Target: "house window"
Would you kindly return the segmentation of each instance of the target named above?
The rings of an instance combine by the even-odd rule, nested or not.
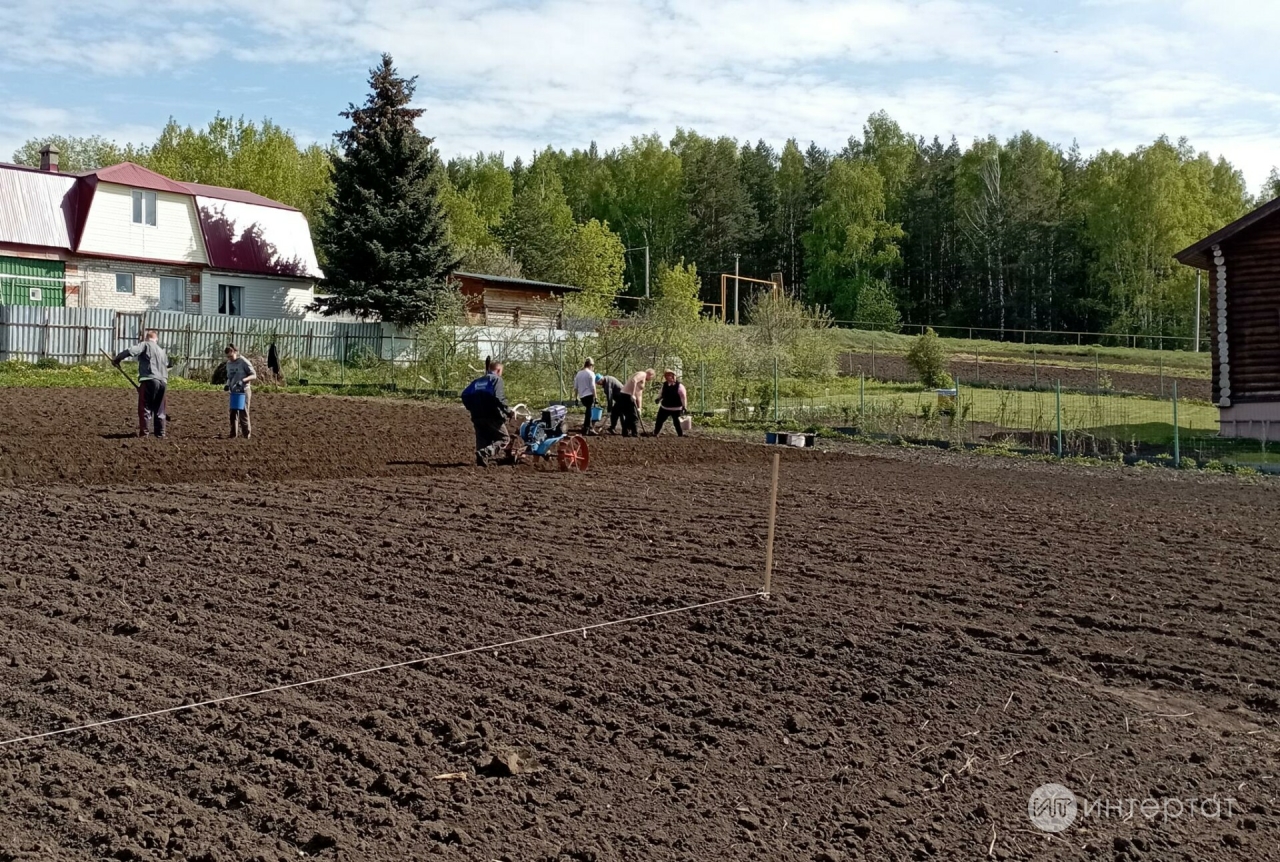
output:
[[[218,285],[218,314],[234,316],[243,316],[242,296],[243,287],[231,285]]]
[[[157,226],[157,194],[153,191],[133,190],[132,195],[132,220],[135,225]]]
[[[185,310],[185,296],[186,280],[182,278],[168,277],[160,277],[160,292],[159,309],[163,311],[176,311],[180,312]]]
[[[116,293],[121,294],[134,294],[134,275],[131,273],[115,273]]]

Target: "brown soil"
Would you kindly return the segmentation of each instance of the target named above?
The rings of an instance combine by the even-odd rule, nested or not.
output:
[[[1023,388],[1051,388],[1060,380],[1064,390],[1090,392],[1098,388],[1099,378],[1092,369],[1042,364],[1037,367],[1030,363],[951,359],[947,364],[948,372],[963,384]],[[1173,380],[1177,380],[1180,398],[1207,401],[1211,396],[1210,380],[1201,378],[1165,376],[1162,381],[1160,375],[1122,371],[1103,365],[1102,372],[1104,389],[1109,379],[1111,392],[1166,398],[1171,397]],[[875,379],[891,382],[914,382],[919,378],[901,355],[891,354],[845,353],[840,358],[840,373],[851,375],[865,374]]]
[[[464,410],[379,398],[315,397],[255,391],[252,403],[253,435],[251,441],[220,439],[228,430],[227,398],[218,392],[172,392],[167,399],[172,416],[167,440],[137,439],[136,403],[130,390],[58,389],[46,390],[0,389],[0,481],[96,483],[194,482],[428,475],[468,466],[474,461],[473,432]],[[604,437],[593,441],[592,454],[601,468],[666,460],[673,440],[640,447],[620,438]],[[744,458],[746,454],[691,440],[678,450],[681,461],[696,463]]]
[[[553,860],[1280,859],[1276,737],[1280,703],[1276,486],[1122,470],[1072,470],[1008,460],[784,451],[774,596],[394,670],[0,749],[0,860],[140,859]],[[600,440],[592,471],[583,475],[469,468],[464,418],[448,407],[261,396],[254,441],[218,441],[221,396],[175,395],[173,441],[102,440],[129,427],[117,392],[0,392],[1,467],[19,480],[0,490],[0,535],[7,557],[0,579],[0,739],[751,592],[759,586],[771,449],[713,440]],[[1052,839],[1028,822],[1027,797],[1044,782],[1061,782],[1089,800],[1233,798],[1230,818],[1083,816]],[[210,482],[249,475],[290,481]]]

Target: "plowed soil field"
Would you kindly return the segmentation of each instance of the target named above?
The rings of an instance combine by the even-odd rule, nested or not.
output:
[[[0,391],[0,740],[569,630],[566,634],[0,747],[0,860],[565,860],[1280,859],[1280,656],[1280,496],[1274,483],[895,451],[783,452],[773,595],[759,598],[772,449],[710,439],[596,440],[589,474],[472,468],[466,417],[452,407],[258,394],[253,441],[224,441],[221,394],[176,393],[172,440],[128,440],[131,407],[119,391]],[[1031,793],[1049,782],[1074,791],[1077,817],[1063,832],[1044,832],[1028,818]],[[597,629],[587,625],[671,612]]]

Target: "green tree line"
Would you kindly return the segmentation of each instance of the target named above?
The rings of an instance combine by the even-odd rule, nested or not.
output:
[[[742,275],[767,278],[776,272],[808,302],[826,307],[836,319],[893,325],[902,320],[961,326],[1189,335],[1193,328],[1195,275],[1172,260],[1175,252],[1243,214],[1254,204],[1241,173],[1228,162],[1163,137],[1131,152],[1103,151],[1086,157],[1077,147],[1063,148],[1027,132],[1004,142],[990,137],[967,146],[913,136],[880,112],[837,153],[789,139],[779,152],[763,141],[752,144],[680,130],[669,142],[653,134],[602,154],[595,146],[570,152],[546,149],[527,163],[486,154],[448,164],[451,192],[473,202],[463,217],[450,207],[452,223],[471,226],[455,234],[463,248],[487,247],[540,276],[553,277],[555,268],[524,237],[567,236],[569,222],[606,225],[627,249],[648,246],[655,271],[680,261],[696,261],[704,299],[718,301],[718,277],[738,264]],[[643,256],[625,257],[625,289],[635,295],[643,290]],[[554,220],[517,201],[531,190],[559,215]],[[1280,194],[1280,174],[1274,174],[1263,195]]]
[[[570,151],[547,148],[526,160],[486,152],[441,163],[436,182],[460,268],[579,285],[589,306],[603,307],[615,293],[644,293],[644,252],[626,250],[647,247],[654,274],[694,264],[704,301],[718,301],[722,272],[767,279],[775,272],[806,302],[824,307],[835,319],[893,326],[901,321],[1005,329],[1087,330],[1188,336],[1193,331],[1195,274],[1173,262],[1173,253],[1246,212],[1254,204],[1241,173],[1227,161],[1165,137],[1129,152],[1106,150],[1088,155],[1025,132],[1005,142],[992,136],[967,145],[911,134],[882,112],[872,115],[838,152],[790,139],[780,148],[680,129],[669,140],[653,133],[603,153],[596,145]],[[297,206],[320,225],[331,193],[333,149],[301,146],[280,127],[218,117],[205,129],[182,128],[172,121],[156,143],[134,150],[96,139],[56,140],[72,170],[129,158],[178,179],[242,187]],[[17,161],[35,164],[42,141],[28,142]],[[1273,173],[1262,195],[1280,195],[1280,173]]]

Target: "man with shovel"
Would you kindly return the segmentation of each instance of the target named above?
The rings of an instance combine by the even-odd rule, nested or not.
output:
[[[121,362],[127,359],[134,359],[138,362],[139,380],[137,387],[139,398],[139,437],[148,437],[149,425],[153,427],[155,437],[164,439],[166,416],[164,411],[168,369],[171,364],[165,350],[158,345],[156,330],[149,329],[144,332],[144,340],[118,353],[112,360],[112,364],[119,370]]]

